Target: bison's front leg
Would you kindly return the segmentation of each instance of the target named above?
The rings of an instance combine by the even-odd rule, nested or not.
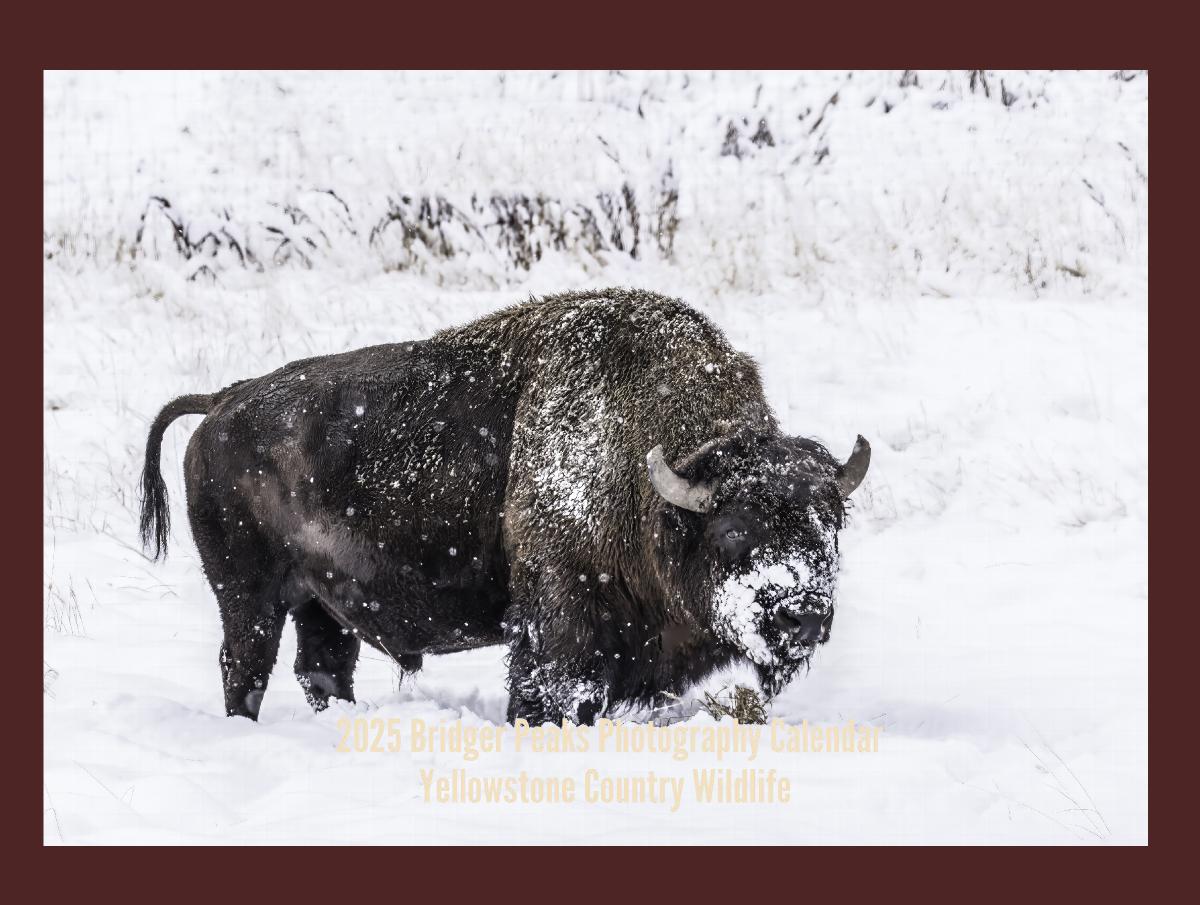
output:
[[[602,676],[594,669],[579,669],[579,664],[564,660],[544,660],[532,651],[528,642],[522,642],[513,647],[510,652],[508,681],[509,699],[507,716],[510,723],[523,719],[536,726],[546,722],[559,723],[564,719],[582,725],[590,725],[607,705],[607,691]]]
[[[509,630],[510,642],[508,682],[509,695],[508,720],[524,719],[535,726],[545,722],[560,723],[564,718],[580,725],[588,725],[608,707],[611,676],[602,651],[597,645],[594,632],[576,616],[575,624],[568,624],[571,620],[539,612],[522,617],[510,612]]]

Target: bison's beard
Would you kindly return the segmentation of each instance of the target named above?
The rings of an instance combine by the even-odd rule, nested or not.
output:
[[[784,662],[778,662],[767,665],[756,664],[755,669],[760,687],[765,696],[769,699],[776,697],[789,683],[798,672],[809,668],[811,652],[802,658]]]

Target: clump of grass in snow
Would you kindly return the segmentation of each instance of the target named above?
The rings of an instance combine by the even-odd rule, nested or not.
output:
[[[65,593],[60,587],[56,587],[52,578],[47,589],[47,598],[44,610],[44,624],[55,632],[61,634],[81,637],[86,635],[79,601],[71,580]]]
[[[703,701],[701,705],[713,718],[718,720],[726,716],[732,717],[741,723],[764,724],[768,721],[764,701],[754,689],[737,684],[729,694],[726,689],[722,689],[715,695],[705,692]]]

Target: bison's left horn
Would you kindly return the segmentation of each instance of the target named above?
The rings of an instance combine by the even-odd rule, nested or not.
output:
[[[854,448],[847,461],[839,469],[837,480],[842,497],[847,499],[864,479],[870,463],[871,455],[871,448],[869,443],[862,435],[858,435]]]
[[[712,488],[702,483],[693,483],[678,475],[668,464],[665,459],[662,446],[658,444],[647,455],[646,460],[651,484],[657,493],[666,501],[676,506],[698,513],[705,513],[712,507]]]

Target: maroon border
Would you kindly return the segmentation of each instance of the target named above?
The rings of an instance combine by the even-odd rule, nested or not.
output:
[[[12,860],[42,894],[187,890],[245,897],[257,884],[280,893],[288,880],[300,877],[309,895],[368,896],[384,889],[402,897],[428,891],[450,896],[467,894],[464,874],[499,891],[549,883],[550,895],[575,895],[577,886],[611,882],[618,888],[645,889],[638,877],[661,877],[675,892],[759,896],[765,880],[802,896],[871,894],[937,889],[964,894],[1010,890],[1028,895],[1129,893],[1148,884],[1143,857],[1114,852],[1083,854],[1017,850],[995,861],[989,852],[962,849],[945,858],[880,849],[866,868],[859,853],[820,852],[726,855],[708,863],[685,853],[674,866],[664,853],[614,853],[599,864],[582,851],[512,856],[492,849],[472,853],[468,872],[459,853],[440,850],[389,853],[383,868],[339,868],[336,857],[311,870],[286,856],[273,866],[255,852],[222,854],[217,862],[183,849],[163,849],[146,858],[139,852],[44,849],[33,832],[37,787],[26,779],[38,755],[19,716],[30,704],[23,691],[39,653],[17,637],[38,638],[35,573],[18,565],[38,561],[39,538],[14,513],[36,512],[40,501],[41,450],[27,438],[41,435],[41,395],[29,387],[31,374],[41,372],[41,256],[20,212],[41,210],[37,182],[23,175],[41,171],[38,149],[28,136],[41,133],[41,69],[6,70],[8,188],[17,195],[1,223],[14,242],[17,280],[7,288],[5,376],[9,405],[22,424],[9,426],[5,473],[20,505],[5,521],[11,571],[20,581],[8,604],[18,613],[6,646],[21,661],[10,665],[22,694],[8,703],[7,777],[20,805],[9,811],[4,834],[23,848],[37,846],[36,856]],[[856,7],[848,24],[829,9],[675,6],[671,9],[534,6],[432,11],[399,6],[363,11],[262,7],[150,7],[144,12],[93,5],[78,13],[51,7],[9,15],[11,44],[32,41],[38,64],[105,65],[131,60],[147,64],[304,62],[294,50],[314,43],[324,63],[447,66],[457,61],[486,65],[633,63],[657,67],[700,61],[729,66],[806,66],[867,60],[911,64],[913,48],[979,59],[983,51],[966,40],[992,44],[991,60],[1018,56],[1031,63],[1071,56],[1145,63],[1155,22],[1149,10],[1122,8],[1118,20],[1099,7],[1076,9],[950,6],[930,15],[895,6],[876,11]],[[1183,176],[1190,163],[1194,77],[1156,69],[1155,166]],[[1156,203],[1159,248],[1155,286],[1179,299],[1166,314],[1190,306],[1186,268],[1195,230],[1175,190]],[[1156,661],[1173,674],[1155,684],[1165,713],[1185,723],[1191,711],[1180,698],[1189,662],[1182,648],[1176,658],[1164,647],[1187,643],[1188,633],[1159,619]],[[1159,349],[1151,374],[1165,412],[1168,394],[1185,393],[1186,332],[1168,330],[1156,316],[1152,341]],[[1186,527],[1155,533],[1163,548],[1155,562],[1155,587],[1187,589],[1178,573]],[[1151,754],[1161,775],[1189,751],[1162,742]],[[1191,420],[1187,406],[1171,404],[1173,474],[1179,479],[1177,425]],[[1160,491],[1154,511],[1161,526],[1179,512]],[[1165,794],[1154,810],[1160,826],[1175,828]],[[1171,798],[1185,798],[1190,783],[1171,783]],[[1179,595],[1177,613],[1190,609],[1187,596]],[[308,31],[319,31],[320,41],[305,42]],[[834,59],[839,36],[844,54]]]

